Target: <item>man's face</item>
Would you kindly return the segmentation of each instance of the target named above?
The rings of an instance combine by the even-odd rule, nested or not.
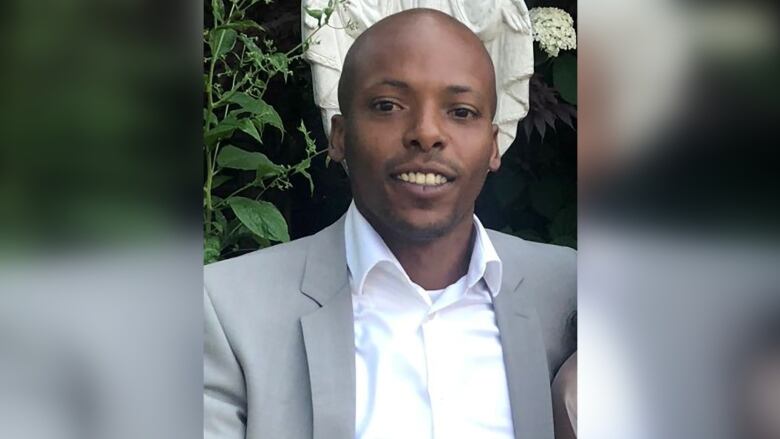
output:
[[[484,52],[465,36],[453,31],[445,24],[433,22],[417,26],[414,32],[401,30],[379,43],[372,39],[372,44],[361,51],[360,68],[356,69],[348,116],[334,116],[331,155],[337,160],[346,158],[355,202],[360,211],[381,233],[388,232],[411,240],[426,240],[445,235],[457,225],[471,220],[475,201],[489,171],[498,169],[500,161],[496,139],[497,129],[492,123],[494,87],[492,70]]]

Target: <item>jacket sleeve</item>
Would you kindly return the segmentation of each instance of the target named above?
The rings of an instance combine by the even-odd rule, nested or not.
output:
[[[208,291],[204,287],[204,315],[205,325],[204,348],[204,435],[204,439],[244,439],[246,430],[246,386],[243,372],[223,328]]]

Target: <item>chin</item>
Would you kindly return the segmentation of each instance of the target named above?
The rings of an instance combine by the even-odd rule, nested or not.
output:
[[[394,229],[405,238],[414,241],[428,241],[439,238],[446,235],[452,231],[458,222],[456,215],[453,214],[440,217],[429,215],[415,215],[404,218],[394,217]]]

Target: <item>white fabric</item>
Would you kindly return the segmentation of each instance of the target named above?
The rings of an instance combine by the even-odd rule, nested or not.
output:
[[[346,255],[353,298],[356,363],[356,439],[400,438],[474,438],[487,439],[512,438],[514,434],[502,350],[491,297],[497,295],[501,286],[502,265],[482,225],[475,215],[476,240],[467,274],[444,290],[430,292],[413,283],[381,238],[352,203],[348,211],[345,224]]]

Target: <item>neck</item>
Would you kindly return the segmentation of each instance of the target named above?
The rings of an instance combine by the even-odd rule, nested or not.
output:
[[[434,290],[443,289],[454,283],[467,273],[474,242],[474,229],[471,215],[468,215],[447,234],[437,238],[420,242],[412,241],[391,233],[380,233],[387,246],[396,257],[407,274],[413,282],[427,290]]]

